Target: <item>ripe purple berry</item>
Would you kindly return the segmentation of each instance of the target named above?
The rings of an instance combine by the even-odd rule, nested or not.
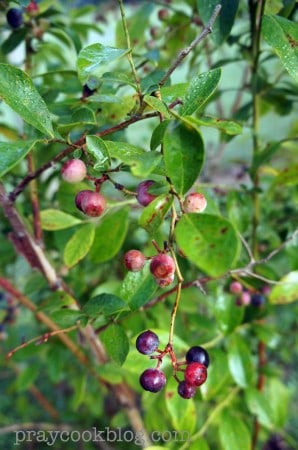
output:
[[[124,264],[127,269],[127,270],[135,272],[142,270],[145,264],[146,260],[145,256],[138,250],[131,250],[127,252],[126,252],[124,256]]]
[[[184,200],[183,205],[184,211],[187,213],[200,213],[204,211],[207,205],[207,201],[204,195],[201,193],[194,192],[187,195]]]
[[[89,190],[83,190],[78,193],[75,198],[75,203],[78,209],[80,209],[82,212],[91,217],[97,217],[101,215],[104,211],[106,206],[106,202],[103,196],[99,193]]]
[[[140,379],[140,383],[143,388],[144,389],[151,392],[155,393],[161,390],[164,386],[166,382],[166,378],[163,372],[158,369],[147,369],[141,374]]]
[[[86,177],[87,171],[85,163],[79,159],[72,159],[70,160],[69,160],[63,165],[61,170],[62,178],[66,181],[70,183],[76,183],[81,181]]]
[[[195,362],[202,364],[206,367],[208,367],[210,362],[210,360],[208,352],[203,348],[199,346],[194,346],[190,348],[186,354],[186,360],[188,364]]]
[[[158,279],[165,279],[171,276],[175,271],[175,265],[174,261],[171,256],[167,255],[163,253],[160,253],[152,258],[150,265],[150,270],[153,276]]]
[[[178,393],[182,398],[187,399],[193,398],[196,392],[196,388],[197,387],[188,385],[185,381],[181,381],[178,385],[178,390],[177,388]]]
[[[153,332],[151,330],[147,330],[139,335],[137,338],[136,343],[136,347],[139,352],[146,355],[150,355],[151,354],[158,348],[159,344],[159,339],[157,335]]]
[[[10,8],[7,12],[6,16],[7,22],[12,28],[19,28],[23,23],[23,14],[21,9],[15,8]]]
[[[186,366],[184,377],[186,383],[191,386],[195,386],[197,387],[201,385],[206,381],[207,377],[207,369],[205,365],[197,362],[193,362]]]
[[[152,180],[147,180],[140,183],[137,188],[137,197],[136,195],[137,200],[142,206],[146,206],[152,202],[156,197],[155,195],[149,193],[148,190],[155,182]]]
[[[265,296],[261,294],[257,293],[255,293],[251,295],[251,305],[256,307],[260,307],[264,305],[266,301]]]

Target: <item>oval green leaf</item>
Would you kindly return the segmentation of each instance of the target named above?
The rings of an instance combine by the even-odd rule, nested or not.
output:
[[[272,412],[270,406],[270,399],[262,392],[257,389],[252,387],[253,388],[246,389],[245,394],[245,398],[248,408],[252,414],[256,416],[261,424],[265,427],[270,429],[273,426],[272,421]]]
[[[179,194],[184,194],[190,189],[200,174],[204,159],[204,148],[203,141],[199,132],[197,129],[189,124],[175,122],[173,127],[170,125],[165,132],[163,144],[164,158],[167,174],[174,186],[174,187]]]
[[[78,229],[67,243],[64,252],[64,261],[67,267],[71,268],[83,259],[88,253],[93,243],[95,234],[94,224],[86,224]]]
[[[238,123],[234,121],[230,120],[219,119],[215,117],[205,116],[206,117],[195,118],[191,117],[187,117],[187,120],[195,124],[195,125],[202,126],[210,127],[218,129],[220,131],[229,135],[238,135],[242,133],[242,126]]]
[[[225,410],[221,415],[219,423],[219,434],[222,445],[223,450],[251,450],[251,438],[250,433],[244,422],[240,418],[235,415],[231,415],[230,413]]]
[[[81,50],[78,56],[77,64],[78,70],[78,75],[80,80],[82,84],[86,84],[90,80],[99,80],[103,74],[103,73],[107,71],[107,65],[113,61],[123,56],[128,53],[129,49],[122,49],[106,46],[99,43],[89,45]]]
[[[120,295],[128,304],[131,309],[134,310],[138,309],[149,301],[157,290],[157,285],[150,272],[148,267],[146,265],[143,270],[139,272],[128,272],[123,282],[121,291]]]
[[[31,140],[29,141],[5,142],[0,142],[0,178],[8,172],[24,158],[34,147],[38,141],[36,140]]]
[[[86,138],[86,147],[87,151],[93,158],[95,160],[94,169],[101,171],[104,171],[108,169],[110,165],[110,158],[107,146],[104,140],[94,135],[87,135]]]
[[[186,92],[184,97],[182,99],[183,104],[179,110],[179,114],[183,116],[193,114],[196,110],[204,105],[215,90],[219,82],[221,74],[221,70],[218,68],[203,73],[192,79]]]
[[[53,138],[54,134],[50,113],[46,105],[33,83],[30,77],[24,72],[22,70],[8,64],[0,63],[0,97],[26,122],[43,133]]]
[[[252,360],[251,350],[243,338],[237,335],[233,335],[229,340],[228,347],[228,359],[229,369],[232,376],[235,381],[240,387],[245,388],[255,383],[256,371],[253,365]]]
[[[83,310],[84,313],[91,317],[97,317],[101,314],[108,316],[129,310],[129,308],[125,302],[120,298],[114,295],[110,294],[104,293],[91,298],[88,302],[84,305]]]
[[[222,294],[217,296],[216,302],[214,307],[215,309],[214,311],[217,322],[221,331],[226,334],[234,330],[237,326],[241,324],[244,314],[244,308],[236,305],[235,296],[225,295]]]
[[[96,229],[94,241],[90,254],[90,258],[94,263],[98,264],[113,258],[117,254],[121,247],[126,235],[128,226],[128,220],[129,208],[123,208],[106,214]]]
[[[114,324],[110,324],[107,328],[100,333],[100,338],[104,345],[108,355],[113,361],[122,366],[126,358],[129,351],[129,343],[128,339],[124,330],[120,325]]]
[[[63,211],[52,209],[42,210],[40,215],[41,217],[41,223],[42,229],[52,231],[65,229],[82,223],[80,219],[65,213]]]
[[[239,241],[235,229],[229,221],[219,216],[208,214],[194,214],[184,214],[179,221],[176,227],[176,237],[178,246],[182,251],[196,266],[212,276],[219,276],[231,269],[238,255],[239,247]]]
[[[273,47],[276,53],[279,57],[283,65],[290,75],[298,82],[298,29],[297,24],[283,17],[275,15],[265,15],[263,18],[262,31],[265,39],[269,45]]]
[[[275,304],[286,304],[291,303],[298,300],[298,271],[292,271],[286,275],[280,280],[280,284],[274,286],[269,296],[270,303]]]
[[[155,234],[163,222],[166,214],[171,206],[173,200],[172,196],[168,195],[160,195],[154,200],[146,207],[144,209],[139,219],[140,226],[144,228],[150,235]]]
[[[170,117],[170,114],[167,107],[162,101],[155,97],[147,94],[147,95],[144,96],[144,102],[153,109],[159,112],[167,119],[171,118]]]

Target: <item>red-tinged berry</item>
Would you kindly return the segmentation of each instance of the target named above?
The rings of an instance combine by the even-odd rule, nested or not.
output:
[[[140,183],[137,188],[137,197],[136,195],[137,200],[142,206],[146,206],[152,202],[156,197],[156,196],[148,192],[149,188],[155,183],[153,180],[147,180]]]
[[[206,382],[207,376],[207,369],[205,365],[197,362],[193,362],[189,364],[188,364],[185,370],[184,378],[186,383],[191,386],[195,386],[197,387],[201,385]]]
[[[175,270],[175,263],[171,256],[167,255],[163,253],[160,253],[152,258],[150,265],[150,270],[153,276],[158,279],[163,279],[167,278],[173,274],[174,274]]]
[[[145,256],[138,250],[131,250],[127,252],[126,252],[124,256],[124,264],[128,271],[136,272],[142,270],[145,264],[146,260]]]
[[[187,213],[200,213],[204,211],[207,205],[207,201],[204,195],[201,193],[194,192],[187,195],[184,200],[183,205],[184,211]]]
[[[187,399],[193,398],[196,392],[196,388],[197,387],[188,385],[185,381],[181,381],[178,385],[178,390],[177,388],[178,393],[182,398]]]
[[[172,275],[171,273],[168,277],[164,278],[155,278],[155,279],[157,283],[160,287],[165,287],[173,283],[174,279],[174,272]]]
[[[81,206],[83,198],[91,192],[94,192],[90,190],[82,190],[76,194],[75,200],[75,204],[77,208],[81,211],[83,211]]]
[[[39,8],[38,4],[34,1],[31,1],[26,8],[26,13],[32,16],[34,16],[38,14],[39,12]]]
[[[251,295],[251,302],[250,302],[252,306],[256,307],[260,307],[264,305],[266,301],[266,300],[265,296],[259,293],[255,293]]]
[[[242,292],[239,298],[239,303],[242,305],[246,306],[250,304],[251,302],[251,294],[247,291],[243,291],[245,292]]]
[[[23,14],[21,9],[15,8],[10,8],[7,12],[6,16],[7,22],[12,28],[19,28],[23,23]]]
[[[66,181],[70,183],[76,183],[81,181],[86,177],[87,171],[85,163],[79,159],[71,159],[64,163],[61,170],[62,178]]]
[[[169,11],[166,9],[160,9],[158,12],[158,17],[160,21],[166,21],[169,17]]]
[[[210,362],[210,360],[208,352],[203,348],[199,346],[194,346],[190,348],[186,354],[186,360],[188,364],[195,362],[202,364],[206,367],[208,367]]]
[[[103,196],[99,193],[89,190],[83,190],[78,193],[75,198],[75,203],[78,209],[79,209],[85,214],[91,217],[97,217],[101,215],[104,211],[106,206],[106,202]]]
[[[243,288],[240,282],[236,281],[232,281],[234,282],[231,282],[230,287],[230,292],[234,294],[238,294],[242,292]]]
[[[144,389],[151,392],[155,393],[159,391],[163,388],[166,383],[166,378],[163,372],[158,369],[147,369],[141,374],[140,379],[140,383],[143,388]]]
[[[136,347],[139,352],[146,355],[150,355],[151,354],[158,348],[159,344],[159,339],[157,335],[153,332],[151,330],[147,330],[139,335],[137,338],[136,343]]]

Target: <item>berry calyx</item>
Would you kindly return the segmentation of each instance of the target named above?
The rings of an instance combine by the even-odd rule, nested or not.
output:
[[[174,272],[172,275],[171,273],[168,277],[164,278],[155,278],[157,283],[160,287],[165,287],[171,284],[174,280]]]
[[[138,250],[130,250],[124,254],[124,264],[128,271],[136,272],[142,270],[145,264],[146,260],[145,256]]]
[[[186,360],[188,364],[195,362],[202,364],[207,368],[209,366],[210,360],[208,352],[203,348],[199,346],[193,346],[187,351],[186,356]]]
[[[61,170],[62,178],[66,181],[70,183],[76,183],[81,181],[86,177],[87,171],[85,163],[79,159],[71,159],[64,163]]]
[[[207,205],[207,201],[204,195],[201,193],[194,192],[187,195],[184,200],[183,205],[184,211],[187,213],[200,213],[204,211]]]
[[[193,398],[196,392],[196,388],[197,387],[188,385],[185,381],[181,381],[178,385],[178,387],[177,391],[180,396],[185,399],[188,399]]]
[[[158,369],[147,369],[141,374],[140,379],[140,383],[143,388],[144,389],[151,392],[155,393],[161,390],[164,386],[166,382],[166,378],[163,372]]]
[[[250,302],[252,306],[259,307],[263,306],[265,304],[266,300],[264,295],[257,293],[255,293],[251,295],[251,300]]]
[[[136,195],[137,200],[142,206],[146,206],[152,202],[156,197],[156,196],[148,192],[149,188],[155,183],[153,180],[147,180],[140,183],[137,188],[137,197]]]
[[[153,276],[158,279],[165,279],[169,277],[174,274],[175,270],[175,263],[171,256],[167,255],[163,253],[160,253],[152,258],[150,265],[150,270]]]
[[[191,386],[195,386],[197,387],[201,385],[206,381],[207,377],[207,369],[205,365],[197,362],[193,362],[186,366],[184,377],[186,383]]]
[[[82,212],[91,217],[97,217],[101,215],[104,211],[106,206],[106,202],[103,196],[99,193],[89,190],[83,190],[78,193],[75,198],[75,203],[78,209],[80,209]]]
[[[12,28],[19,28],[23,23],[23,14],[21,9],[15,8],[10,8],[7,12],[6,16],[7,22]]]
[[[238,294],[242,292],[243,288],[241,284],[237,281],[233,281],[232,283],[231,281],[230,288],[230,292],[234,294]]]
[[[136,347],[139,352],[146,355],[150,355],[151,354],[158,348],[159,344],[159,339],[157,335],[153,332],[151,330],[147,330],[139,335],[137,338],[136,343]]]

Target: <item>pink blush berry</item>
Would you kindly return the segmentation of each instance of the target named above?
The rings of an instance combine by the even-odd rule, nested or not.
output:
[[[135,272],[140,271],[144,267],[145,263],[146,260],[144,255],[138,250],[131,250],[127,252],[126,252],[124,256],[124,264],[127,269],[127,270]]]
[[[147,180],[140,183],[137,188],[137,200],[142,206],[146,206],[152,202],[156,197],[156,196],[148,192],[148,190],[155,182],[152,180]]]
[[[63,166],[61,170],[62,178],[66,181],[70,183],[76,183],[81,181],[85,178],[87,173],[86,166],[84,162],[78,159],[71,159],[66,162]]]
[[[243,289],[241,283],[240,283],[237,281],[233,281],[232,283],[231,281],[230,288],[230,292],[234,294],[238,294],[242,292]]]
[[[183,207],[185,212],[188,213],[200,213],[204,211],[207,205],[207,203],[206,199],[203,194],[194,192],[187,195],[183,203]]]
[[[171,276],[175,271],[175,265],[174,261],[171,256],[161,253],[152,258],[150,265],[150,270],[153,276],[158,279],[165,279]]]

